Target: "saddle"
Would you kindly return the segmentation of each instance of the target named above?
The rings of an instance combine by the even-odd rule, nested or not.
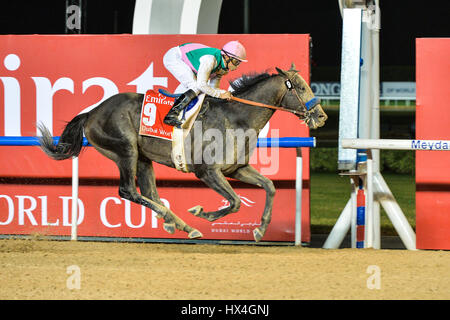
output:
[[[173,127],[164,123],[163,120],[173,105],[175,100],[179,95],[170,93],[160,88],[157,93],[153,90],[148,90],[145,95],[143,102],[141,113],[140,127],[139,134],[163,139],[172,141],[172,159],[177,170],[184,172],[189,172],[187,167],[184,144],[184,140],[189,133],[201,109],[206,94],[201,94],[196,98],[180,113],[179,118],[183,123],[180,128]]]

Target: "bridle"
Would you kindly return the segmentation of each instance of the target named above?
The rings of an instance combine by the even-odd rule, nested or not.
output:
[[[281,103],[288,91],[293,91],[299,103],[304,110],[309,111],[317,105],[320,104],[320,99],[316,97],[314,97],[305,103],[300,97],[295,89],[291,79],[287,78],[286,76],[285,85],[287,89],[287,90],[280,101],[280,103]]]
[[[245,99],[239,98],[232,96],[232,100],[243,103],[259,107],[269,108],[272,109],[284,111],[293,113],[299,116],[305,116],[313,108],[318,104],[320,104],[320,98],[315,97],[306,102],[302,100],[295,89],[291,79],[283,74],[285,78],[284,85],[285,83],[286,90],[279,101],[279,106],[289,91],[293,91],[298,100],[299,103],[303,110],[302,111],[285,108],[280,106],[280,107],[265,104]]]

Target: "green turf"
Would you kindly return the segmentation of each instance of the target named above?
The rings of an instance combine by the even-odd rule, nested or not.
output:
[[[311,232],[314,234],[329,233],[334,225],[350,196],[350,179],[347,177],[342,177],[337,174],[329,173],[311,173]],[[415,177],[410,175],[392,174],[384,173],[383,176],[402,210],[407,218],[411,226],[415,228]],[[395,235],[397,234],[386,214],[383,208],[381,210],[381,215],[380,219],[382,235]]]

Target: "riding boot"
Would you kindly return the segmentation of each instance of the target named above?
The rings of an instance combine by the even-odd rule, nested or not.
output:
[[[198,95],[191,89],[190,89],[178,97],[174,102],[174,104],[167,114],[164,119],[164,123],[169,124],[167,125],[175,126],[179,128],[182,124],[182,123],[178,118],[179,115],[182,110],[189,105],[189,103]]]

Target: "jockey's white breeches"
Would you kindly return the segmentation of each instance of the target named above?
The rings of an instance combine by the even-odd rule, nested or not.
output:
[[[201,93],[197,86],[197,77],[188,65],[183,61],[180,48],[176,46],[167,51],[163,58],[163,63],[167,70],[172,73],[173,76],[185,87],[183,91],[184,92],[190,89],[194,90],[197,94]],[[179,87],[177,91],[181,91]]]

